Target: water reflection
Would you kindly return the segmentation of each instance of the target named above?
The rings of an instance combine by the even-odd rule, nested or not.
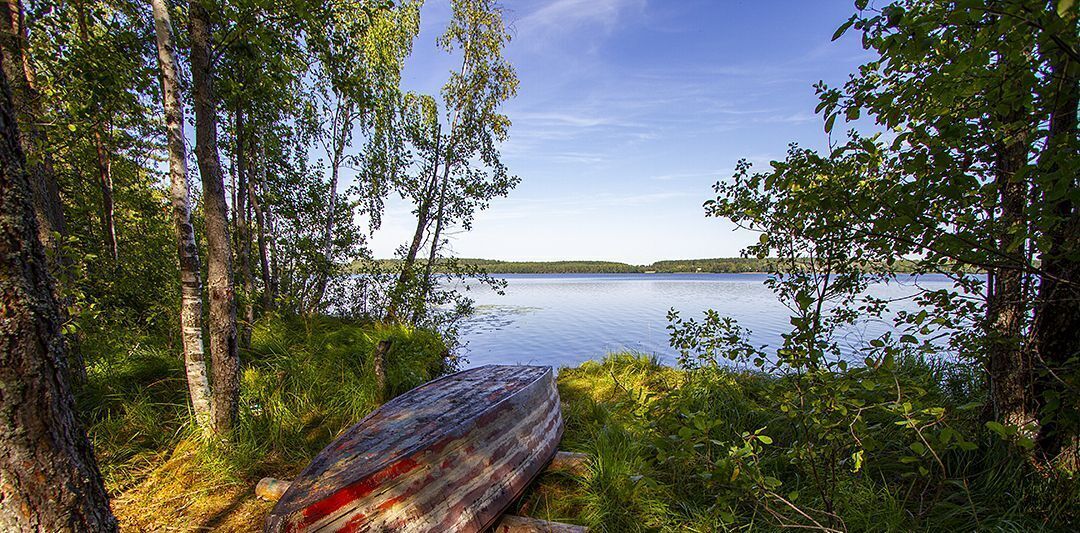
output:
[[[706,309],[714,309],[722,315],[735,317],[742,326],[750,330],[753,344],[777,345],[782,333],[790,330],[789,312],[762,283],[767,277],[762,274],[536,274],[502,276],[509,282],[503,297],[475,285],[470,286],[470,296],[476,300],[476,312],[461,325],[462,339],[466,344],[463,354],[469,367],[492,363],[571,366],[613,351],[628,350],[656,354],[670,364],[678,354],[669,347],[666,314],[672,306],[686,317],[697,317]],[[839,344],[853,354],[865,340],[878,336],[891,325],[885,320],[859,324],[843,334]],[[906,282],[875,285],[870,291],[874,296],[901,300],[892,306],[894,310],[912,309],[912,302],[902,299],[916,292],[913,279]],[[953,285],[943,276],[921,276],[918,282],[923,289],[949,288]]]

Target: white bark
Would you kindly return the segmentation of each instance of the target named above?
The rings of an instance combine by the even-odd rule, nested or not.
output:
[[[209,427],[211,394],[206,367],[202,327],[202,288],[197,245],[190,215],[183,114],[172,36],[170,15],[165,0],[151,0],[155,24],[169,155],[170,177],[170,191],[181,278],[181,334],[188,385],[194,413],[199,427]]]

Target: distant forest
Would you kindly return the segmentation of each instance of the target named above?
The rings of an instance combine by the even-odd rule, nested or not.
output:
[[[558,273],[746,273],[769,272],[775,269],[777,259],[741,258],[717,258],[658,261],[647,265],[635,265],[621,262],[576,260],[543,262],[531,261],[506,261],[471,258],[455,259],[457,266],[472,270],[481,270],[493,274],[535,274]],[[897,272],[913,272],[915,267],[914,263],[899,259],[892,269]],[[381,266],[387,269],[393,269],[400,263],[397,259],[378,260]],[[436,271],[446,270],[440,266],[436,266]],[[359,272],[359,265],[354,265],[355,269]]]

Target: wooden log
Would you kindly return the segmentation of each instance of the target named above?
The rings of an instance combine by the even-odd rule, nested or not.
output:
[[[373,371],[376,383],[376,400],[381,403],[386,400],[386,371],[387,355],[391,347],[392,340],[387,339],[379,342],[376,347],[373,354]]]
[[[527,517],[523,517],[511,515],[504,515],[501,519],[492,529],[492,533],[587,533],[588,529],[582,526],[546,521]]]
[[[558,451],[553,459],[546,469],[555,472],[561,472],[584,476],[588,471],[588,463],[589,459],[587,454],[571,452]]]
[[[289,481],[267,477],[261,479],[255,487],[255,494],[260,498],[270,501],[278,501],[290,485]]]

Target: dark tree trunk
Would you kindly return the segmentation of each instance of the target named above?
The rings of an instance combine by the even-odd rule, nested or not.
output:
[[[117,531],[117,524],[109,509],[108,498],[86,434],[75,415],[74,400],[68,384],[58,311],[32,205],[31,192],[6,76],[0,72],[0,295],[0,467],[0,531]]]
[[[19,0],[0,0],[0,52],[2,56],[4,73],[9,81],[15,116],[18,125],[20,145],[27,160],[26,172],[30,184],[31,198],[37,221],[38,237],[45,248],[50,267],[54,273],[62,271],[64,263],[59,240],[54,237],[66,235],[65,221],[55,174],[53,169],[45,131],[39,127],[37,117],[41,116],[40,96],[35,86],[35,76],[28,50],[27,31],[25,27],[22,5]],[[86,376],[85,364],[77,349],[68,351],[69,365],[72,379],[76,384],[85,382]],[[64,306],[61,306],[61,319],[65,318]],[[57,292],[56,296],[59,301],[65,301]]]
[[[44,131],[40,128],[35,117],[40,117],[40,97],[36,89],[34,72],[27,50],[27,37],[22,6],[20,0],[6,0],[0,3],[0,40],[5,74],[9,82],[20,138],[20,144],[27,159],[27,171],[31,189],[33,205],[38,224],[39,238],[54,262],[59,255],[59,244],[54,238],[54,233],[64,235],[66,231],[59,191],[51,163]]]
[[[386,376],[387,356],[391,347],[392,340],[387,339],[378,342],[373,353],[373,373],[375,380],[375,385],[376,401],[380,403],[385,402],[387,393],[386,386]]]
[[[239,393],[239,360],[237,342],[235,298],[232,277],[228,211],[217,144],[217,121],[212,86],[209,13],[198,0],[189,2],[189,24],[193,94],[196,123],[196,152],[203,188],[203,201],[208,253],[209,328],[213,391],[212,402],[213,429],[220,435],[232,431],[238,409]]]
[[[998,251],[1002,256],[1011,258],[1010,264],[995,269],[993,293],[987,304],[988,342],[988,372],[990,379],[991,399],[994,417],[1005,423],[1026,428],[1036,420],[1031,395],[1031,366],[1029,352],[1023,341],[1027,301],[1024,296],[1024,276],[1026,260],[1025,245],[1015,250],[1012,242],[1016,236],[1025,234],[1026,221],[1024,212],[1028,196],[1028,183],[1018,174],[1026,163],[1027,145],[1024,133],[1017,133],[1008,144],[1003,143],[996,148],[996,180],[1000,201]]]
[[[1041,278],[1033,328],[1038,372],[1035,383],[1037,398],[1043,406],[1041,431],[1039,437],[1040,448],[1049,458],[1057,458],[1074,469],[1080,466],[1080,446],[1078,442],[1080,402],[1077,390],[1080,385],[1080,260],[1076,257],[1080,247],[1080,208],[1069,194],[1050,203],[1053,208],[1051,216],[1055,222],[1048,232],[1050,248],[1040,259],[1044,274]],[[1048,101],[1057,103],[1053,109],[1043,171],[1050,172],[1058,186],[1049,186],[1049,190],[1076,191],[1080,186],[1078,176],[1061,171],[1060,160],[1077,157],[1080,146],[1077,111],[1080,104],[1080,65],[1056,47],[1049,49],[1055,56]]]
[[[116,238],[112,176],[111,171],[111,161],[100,130],[100,126],[94,126],[93,134],[96,153],[97,168],[102,202],[101,207],[101,225],[107,251],[114,262],[118,260],[118,247]]]
[[[181,335],[188,386],[196,422],[204,429],[209,427],[211,394],[206,368],[202,324],[202,288],[198,248],[190,214],[188,178],[182,104],[172,37],[171,17],[165,0],[151,0],[154,16],[169,156],[170,176],[170,194],[173,224],[176,232],[181,284],[181,302],[180,315]]]

